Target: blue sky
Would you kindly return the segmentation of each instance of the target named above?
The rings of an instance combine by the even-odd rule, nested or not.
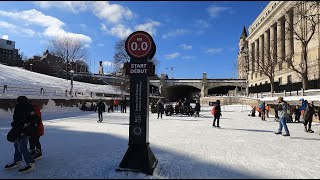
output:
[[[206,71],[208,78],[237,78],[236,64],[239,40],[243,26],[248,27],[270,1],[160,1],[80,1],[76,2],[60,1],[15,2],[3,1],[0,4],[0,37],[7,38],[16,42],[16,47],[28,57],[41,54],[48,46],[48,41],[58,34],[68,34],[76,37],[85,43],[88,49],[90,70],[94,73],[98,72],[99,61],[104,61],[104,68],[108,73],[112,68],[115,43],[122,38],[126,38],[129,34],[137,30],[144,30],[151,34],[157,46],[156,58],[160,61],[156,73],[167,73],[171,79],[171,74],[176,78],[202,78],[202,73]],[[174,67],[172,73],[170,67]]]

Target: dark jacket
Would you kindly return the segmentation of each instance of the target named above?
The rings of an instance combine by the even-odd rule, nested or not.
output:
[[[164,109],[164,106],[162,102],[160,101],[158,101],[157,104],[157,112],[159,113],[163,113]]]
[[[35,118],[33,106],[29,103],[27,97],[23,96],[19,96],[17,100],[17,103],[14,110],[13,117],[13,121],[11,124],[12,128],[17,130],[24,134],[29,136],[33,134],[35,131]]]
[[[307,104],[307,108],[306,108],[304,116],[305,120],[305,121],[313,119],[312,118],[312,117],[315,113],[315,109],[313,105]]]
[[[300,116],[301,114],[299,107],[298,109],[296,108],[294,109],[294,113],[296,116]]]
[[[200,103],[196,103],[195,107],[195,111],[200,111],[201,106]]]
[[[97,110],[100,112],[105,112],[105,104],[101,101],[99,101],[97,105]]]
[[[215,107],[215,112],[216,112],[214,116],[216,117],[220,117],[221,115],[221,108],[220,104],[217,104]]]

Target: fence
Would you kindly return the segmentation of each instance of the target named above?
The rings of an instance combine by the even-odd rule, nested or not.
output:
[[[86,98],[92,99],[103,97],[110,97],[119,96],[119,94],[108,94],[100,92],[93,92],[85,91],[87,92],[79,91],[73,91],[71,95],[70,92],[71,91],[59,89],[45,88],[22,87],[21,87],[4,85],[0,87],[3,91],[0,91],[0,96],[4,97],[7,96],[11,96],[9,97],[16,96],[23,96],[21,95],[28,96],[36,96],[46,98],[53,98],[53,97],[58,99],[73,98],[81,98],[79,99]]]

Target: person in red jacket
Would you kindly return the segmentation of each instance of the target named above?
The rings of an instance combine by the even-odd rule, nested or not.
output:
[[[35,115],[34,117],[35,121],[36,127],[33,134],[30,136],[29,141],[30,148],[29,149],[31,153],[31,155],[34,159],[38,159],[38,158],[42,157],[42,155],[41,144],[39,140],[40,138],[44,133],[44,128],[43,126],[41,114],[40,107],[33,103],[32,105],[34,109]]]
[[[116,98],[114,101],[114,106],[116,111],[118,111],[119,100]]]

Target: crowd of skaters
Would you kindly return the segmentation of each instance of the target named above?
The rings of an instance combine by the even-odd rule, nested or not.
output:
[[[282,134],[282,128],[284,128],[285,132],[284,136],[290,136],[290,134],[287,126],[286,123],[291,122],[301,122],[300,120],[301,118],[304,126],[304,131],[308,133],[314,133],[314,132],[311,127],[312,125],[313,117],[318,117],[319,121],[320,119],[320,108],[316,109],[313,101],[308,101],[302,98],[300,99],[301,105],[296,105],[293,109],[289,103],[283,100],[283,97],[280,97],[277,99],[278,103],[274,108],[275,114],[275,121],[279,121],[279,128],[276,134]],[[271,107],[265,104],[265,102],[261,102],[258,107],[254,106],[252,110],[250,111],[249,115],[251,116],[255,116],[255,112],[258,111],[262,121],[266,121],[266,116],[269,117],[269,113]],[[294,116],[294,121],[293,118],[293,114]]]

